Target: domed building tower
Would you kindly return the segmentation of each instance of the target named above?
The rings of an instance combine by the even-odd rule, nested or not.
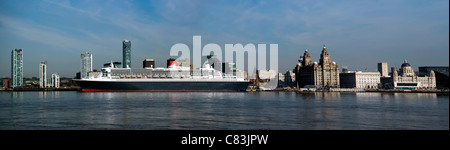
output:
[[[338,65],[334,62],[332,62],[329,54],[327,50],[325,45],[323,45],[323,47],[322,52],[320,56],[320,60],[319,64],[320,68],[317,69],[316,72],[318,79],[316,82],[316,85],[323,87],[339,88],[340,87],[339,76],[339,69]]]
[[[401,65],[400,72],[401,73],[400,76],[406,77],[410,77],[415,76],[414,73],[414,72],[410,64],[406,62],[408,61],[405,59],[403,64]]]
[[[307,49],[306,48],[304,55],[302,56],[302,60],[304,60],[300,63],[302,63],[302,66],[308,66],[312,64],[311,59],[311,57]]]
[[[397,76],[397,71],[394,71],[393,74],[392,78],[393,86],[395,89],[432,89],[436,88],[436,82],[434,70],[430,72],[429,76],[421,77],[417,77],[419,76],[415,75],[411,65],[408,63],[406,59],[405,58],[404,62],[398,72],[399,72]]]
[[[393,82],[397,82],[398,78],[398,73],[395,69],[393,73],[392,72]]]

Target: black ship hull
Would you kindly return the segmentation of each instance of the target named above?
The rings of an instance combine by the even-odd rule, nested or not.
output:
[[[226,81],[112,81],[90,80],[74,80],[80,87],[84,91],[245,91],[249,83],[248,81],[238,81],[234,82]]]

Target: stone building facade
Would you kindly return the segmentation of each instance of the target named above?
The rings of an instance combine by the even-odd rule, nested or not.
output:
[[[294,70],[289,70],[284,74],[282,73],[278,73],[278,87],[281,88],[289,87],[292,88],[296,86],[296,77],[294,72],[292,71]]]
[[[336,63],[331,61],[329,54],[324,44],[320,57],[319,63],[315,62],[312,62],[311,57],[308,51],[309,50],[305,50],[304,55],[300,58],[299,63],[295,68],[296,82],[298,88],[303,88],[307,85],[313,85],[317,87],[332,88],[340,88],[339,75],[339,68]]]
[[[436,80],[434,71],[430,71],[430,72],[429,76],[421,77],[415,75],[413,70],[410,64],[405,60],[401,67],[398,71],[396,69],[393,73],[391,82],[393,83],[389,84],[390,88],[399,89],[432,89],[436,88]]]
[[[352,71],[346,71],[348,72],[344,72],[340,73],[340,87],[343,88],[349,88],[368,89],[378,89],[380,86],[380,72],[370,72]]]

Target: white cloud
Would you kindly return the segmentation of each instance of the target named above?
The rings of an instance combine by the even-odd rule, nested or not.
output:
[[[22,37],[22,38],[53,46],[71,48],[78,48],[80,44],[84,42],[74,38],[67,34],[63,31],[56,29],[43,26],[28,20],[24,21],[9,17],[0,14],[0,23],[5,26],[4,30],[7,30],[11,34]],[[90,46],[94,46],[90,43],[84,43]]]
[[[316,2],[294,1],[241,1],[232,3],[204,1],[150,1],[151,6],[141,6],[137,7],[138,3],[127,1],[59,1],[45,0],[40,9],[45,12],[40,15],[56,18],[54,24],[25,16],[14,17],[0,14],[1,33],[6,33],[39,43],[62,48],[67,51],[73,50],[79,51],[87,49],[94,49],[101,54],[94,55],[104,61],[112,57],[120,58],[121,41],[125,38],[133,40],[133,64],[139,63],[140,59],[150,55],[168,56],[170,47],[176,43],[182,43],[191,44],[193,35],[202,35],[202,44],[213,43],[223,44],[228,43],[269,43],[274,41],[284,43],[279,46],[281,52],[290,54],[287,59],[292,59],[294,63],[305,48],[312,49],[326,44],[342,53],[363,54],[373,54],[373,57],[382,58],[380,52],[374,54],[375,50],[385,51],[392,55],[396,55],[418,49],[435,49],[444,48],[448,54],[448,29],[441,29],[448,26],[448,20],[436,15],[444,9],[448,12],[448,6],[439,7],[431,12],[430,8],[418,8],[402,5],[403,2],[395,2],[391,5],[386,5],[382,2],[364,1],[345,2],[325,1]],[[287,63],[280,63],[281,66],[294,66]],[[333,59],[346,59],[341,58],[334,56]],[[148,11],[141,8],[153,9]],[[434,52],[442,52],[441,49]],[[341,57],[352,57],[349,55]]]

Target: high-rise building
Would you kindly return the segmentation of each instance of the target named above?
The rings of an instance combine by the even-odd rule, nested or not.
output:
[[[59,87],[60,83],[60,78],[59,74],[55,73],[52,74],[51,83],[53,88],[59,88],[60,86]]]
[[[131,68],[131,41],[127,40],[126,38],[123,42],[123,67],[121,68]]]
[[[300,63],[296,66],[295,71],[297,87],[302,88],[308,85],[323,87],[340,88],[339,75],[339,68],[336,63],[331,61],[329,54],[324,44],[320,58],[320,63],[315,62],[313,63],[309,54],[308,50],[306,50],[303,57],[299,60]]]
[[[378,72],[380,72],[381,77],[388,77],[388,66],[387,62],[382,62],[378,63]]]
[[[18,49],[14,48],[11,52],[11,76],[12,80],[11,87],[14,88],[23,86],[23,56],[22,49]]]
[[[40,88],[46,88],[47,86],[47,62],[45,61],[41,61],[40,65],[39,66],[39,80]]]
[[[93,66],[92,56],[93,55],[88,52],[87,52],[83,54],[81,54],[81,79],[88,78],[88,73],[92,71],[93,69],[92,64]]]

